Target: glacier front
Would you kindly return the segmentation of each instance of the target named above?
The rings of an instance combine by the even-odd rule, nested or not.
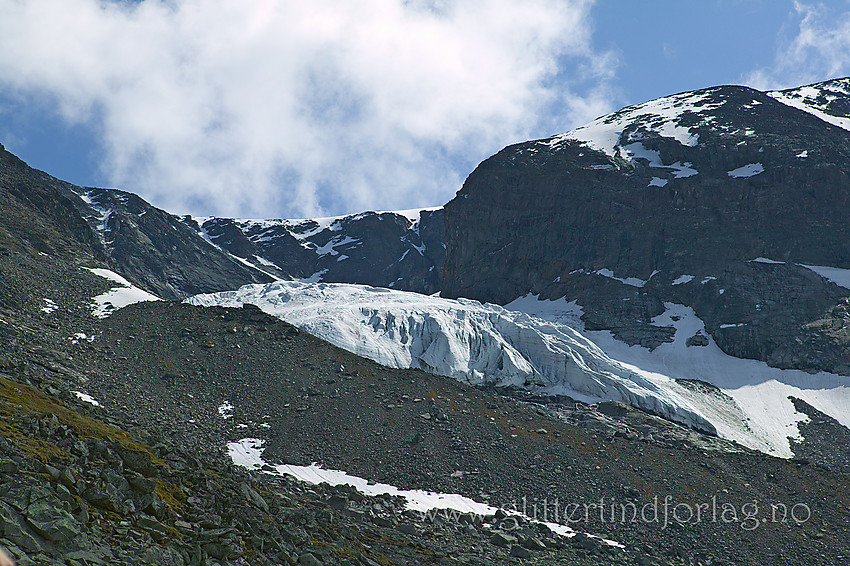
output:
[[[717,433],[715,426],[696,409],[684,388],[667,376],[642,372],[615,360],[570,325],[546,320],[495,305],[466,300],[454,300],[360,285],[280,281],[275,283],[247,285],[235,291],[197,295],[186,300],[191,305],[237,307],[249,303],[310,333],[354,353],[390,367],[417,368],[475,385],[519,386],[543,393],[561,393],[583,401],[615,400],[623,402],[705,432]]]

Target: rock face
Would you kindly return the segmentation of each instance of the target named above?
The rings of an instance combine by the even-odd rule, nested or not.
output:
[[[67,197],[70,185],[31,168],[0,145],[0,195],[3,205],[4,222],[1,229],[4,242],[24,242],[40,253],[65,257],[77,255],[82,251],[93,253],[96,259],[103,260],[107,256],[98,245],[97,239],[85,222],[76,211],[72,198]],[[0,251],[4,256],[8,253],[4,246]],[[3,293],[6,297],[12,293]]]
[[[579,300],[588,329],[609,329],[623,340],[652,347],[665,340],[664,330],[650,324],[667,300],[692,306],[719,345],[730,354],[764,360],[776,366],[847,373],[847,291],[804,265],[850,269],[850,137],[850,78],[788,91],[766,93],[744,87],[718,87],[671,96],[618,111],[566,134],[508,147],[479,165],[444,211],[447,248],[442,295],[503,303],[528,293]]]
[[[70,192],[78,209],[98,238],[100,244],[116,269],[141,287],[163,298],[182,298],[204,289],[226,289],[252,282],[270,282],[272,277],[261,271],[246,265],[202,239],[198,233],[175,216],[153,206],[134,194],[117,190],[72,188]]]
[[[277,276],[327,282],[353,283],[392,288],[430,294],[439,291],[444,254],[442,209],[423,209],[403,212],[369,212],[332,218],[296,220],[245,220],[218,218],[184,219],[216,246]]]
[[[89,257],[106,263],[139,286],[164,298],[180,298],[199,292],[229,289],[248,283],[272,281],[269,275],[245,265],[205,241],[176,217],[152,206],[137,196],[123,191],[80,188],[33,169],[0,146],[0,192],[4,200],[4,214],[9,214],[3,228],[11,238],[28,242],[35,249],[47,255]]]

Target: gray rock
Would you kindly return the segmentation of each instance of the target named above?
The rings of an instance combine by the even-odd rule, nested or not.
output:
[[[545,550],[547,547],[539,538],[535,537],[524,537],[521,544],[524,547],[530,550]]]
[[[104,480],[115,487],[118,492],[122,494],[128,494],[130,491],[130,484],[124,474],[115,473],[110,471],[104,474]]]
[[[77,478],[79,474],[69,467],[66,467],[62,472],[59,478],[59,482],[73,492],[76,492],[76,488]]]
[[[44,499],[32,502],[26,511],[26,519],[31,526],[49,541],[60,542],[72,540],[80,534],[80,525],[74,517],[62,508],[58,501],[55,497],[50,499]]]
[[[121,514],[126,514],[132,510],[136,510],[132,501],[125,498],[114,484],[102,481],[88,486],[83,494],[83,498],[98,507]]]
[[[31,487],[20,480],[12,484],[7,484],[0,487],[0,500],[4,501],[17,510],[22,511],[26,509],[30,502]]]
[[[594,551],[600,549],[603,543],[599,539],[591,537],[584,533],[578,533],[570,539],[571,545],[577,548]]]
[[[513,545],[510,550],[510,555],[517,558],[526,559],[531,557],[531,552],[526,548],[522,546],[518,545]]]
[[[300,555],[298,559],[298,564],[302,566],[321,566],[322,562],[313,554],[308,552]]]
[[[238,487],[239,492],[250,502],[267,513],[269,512],[269,508],[268,504],[258,492],[245,482],[241,482]]]
[[[342,510],[347,509],[348,505],[348,500],[347,498],[335,495],[331,495],[326,502],[329,508],[336,510]]]
[[[1,456],[0,457],[0,473],[6,475],[11,476],[17,473],[19,469],[18,464],[14,460]]]
[[[146,516],[142,516],[137,520],[136,525],[141,528],[149,532],[154,539],[161,542],[172,534],[166,525],[155,519]]]
[[[31,532],[23,517],[14,509],[0,501],[0,532],[6,538],[27,552],[31,553],[41,551],[41,544],[35,534]]]
[[[218,559],[233,559],[239,557],[242,553],[242,538],[235,535],[231,535],[217,541],[211,542],[203,545],[203,549],[211,556]]]
[[[161,520],[166,517],[168,509],[167,505],[155,492],[144,496],[140,500],[140,508],[146,513],[154,516]]]
[[[516,544],[518,540],[517,537],[508,534],[500,531],[496,531],[490,538],[490,543],[502,547],[507,547],[510,545]]]
[[[56,487],[56,493],[60,500],[65,504],[66,510],[72,509],[73,507],[77,505],[77,501],[66,486],[59,484]]]
[[[61,471],[53,466],[46,464],[45,463],[44,470],[54,481],[58,481],[61,475]]]
[[[698,331],[697,333],[690,337],[686,341],[686,346],[693,347],[704,347],[709,345],[709,341],[708,337],[703,334],[702,331]]]
[[[101,564],[109,564],[113,558],[107,547],[99,547],[95,550],[82,550],[70,552],[64,555],[67,560],[74,560],[82,564],[96,565]]]
[[[184,558],[180,552],[174,548],[155,546],[151,546],[141,551],[141,564],[154,564],[158,566],[184,566],[185,562]]]
[[[371,518],[372,522],[376,525],[382,527],[390,527],[394,526],[394,521],[386,517],[380,515],[376,515]]]
[[[157,482],[154,480],[135,473],[131,473],[126,475],[129,484],[134,490],[144,494],[150,494],[156,489]]]

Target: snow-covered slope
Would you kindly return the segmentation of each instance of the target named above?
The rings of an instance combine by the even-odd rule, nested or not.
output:
[[[788,397],[798,397],[850,427],[850,378],[824,373],[813,375],[798,371],[772,368],[763,363],[726,356],[711,340],[708,347],[687,347],[686,338],[705,328],[690,308],[670,303],[654,323],[677,328],[674,341],[652,351],[636,346],[630,347],[614,339],[609,332],[583,333],[580,306],[562,301],[539,301],[530,296],[504,307],[467,300],[452,300],[359,285],[292,282],[245,286],[236,291],[193,296],[186,302],[203,306],[239,306],[248,302],[309,332],[357,354],[391,367],[415,367],[473,384],[515,385],[540,393],[563,394],[588,402],[606,399],[621,401],[704,431],[710,431],[755,449],[783,457],[792,456],[788,438],[800,438],[796,423],[808,417],[796,412]],[[708,387],[693,380],[709,383],[718,388]]]
[[[115,310],[140,302],[161,300],[160,298],[133,285],[123,277],[107,269],[95,268],[86,268],[94,274],[119,284],[104,293],[92,298],[92,315],[99,318],[106,318]]]
[[[850,130],[850,82],[850,78],[844,78],[782,91],[771,91],[766,94],[785,104],[812,114],[825,121],[846,130]]]
[[[705,90],[678,94],[635,105],[601,117],[572,131],[550,139],[548,143],[555,145],[565,140],[573,140],[581,142],[612,157],[619,154],[624,157],[646,157],[641,154],[643,134],[636,132],[629,137],[633,151],[629,153],[629,147],[623,144],[623,134],[634,124],[639,123],[646,129],[662,137],[674,139],[684,146],[694,147],[699,141],[698,127],[712,122],[713,118],[707,111],[721,106],[726,101],[713,99],[711,90]]]

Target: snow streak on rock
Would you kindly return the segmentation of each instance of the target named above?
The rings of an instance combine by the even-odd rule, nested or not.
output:
[[[488,504],[478,502],[462,495],[435,492],[418,489],[404,490],[389,484],[375,482],[337,470],[326,469],[314,464],[307,466],[280,464],[272,466],[262,459],[264,440],[255,438],[244,438],[227,444],[227,451],[234,464],[256,472],[260,470],[273,475],[289,475],[309,484],[349,485],[368,496],[388,495],[405,498],[407,509],[423,513],[439,509],[451,509],[463,513],[470,513],[480,515],[493,515],[500,509]],[[574,536],[576,531],[564,524],[539,520],[510,510],[511,515],[516,514],[533,523],[544,525],[554,532],[564,536]],[[603,542],[613,547],[623,547],[619,542],[599,538]]]
[[[767,92],[767,94],[782,103],[814,115],[826,122],[850,131],[850,110],[847,106],[846,101],[850,91],[850,77],[782,91]],[[797,157],[807,157],[806,151]]]
[[[696,124],[682,125],[682,119],[685,115],[692,116],[711,108],[715,108],[723,103],[709,102],[710,95],[709,91],[700,91],[679,94],[628,107],[616,112],[601,117],[586,125],[552,139],[553,145],[566,140],[573,140],[581,142],[613,158],[617,152],[617,147],[621,145],[621,135],[632,123],[639,122],[648,129],[663,137],[674,139],[684,146],[695,146],[699,141],[699,135],[693,132]],[[638,141],[637,137],[629,141]]]

